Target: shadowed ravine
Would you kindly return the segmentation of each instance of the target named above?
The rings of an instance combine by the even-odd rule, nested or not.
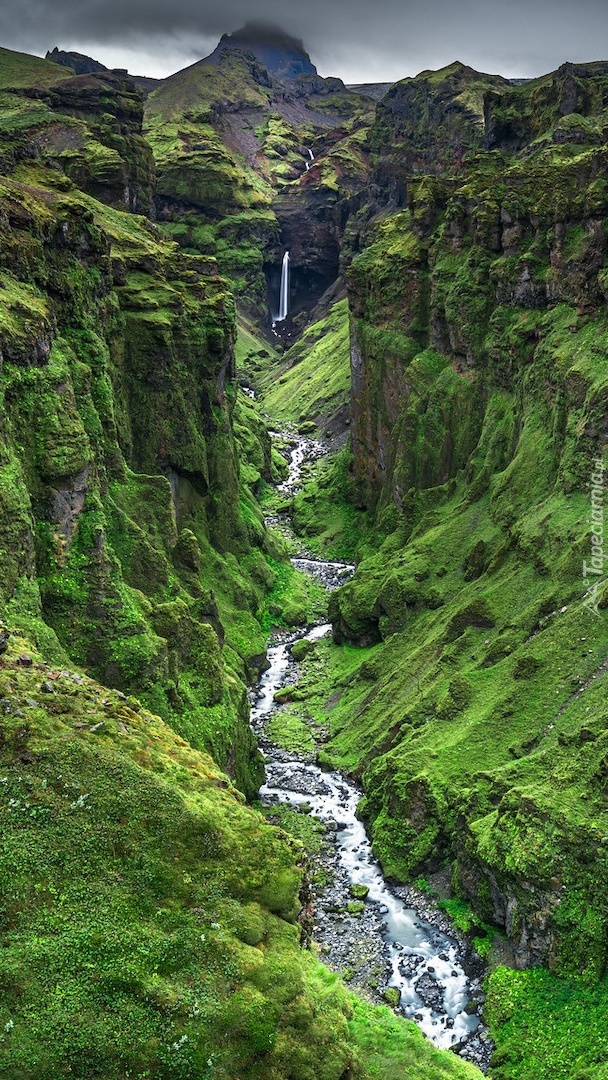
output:
[[[391,988],[399,992],[399,1008],[406,1017],[413,1019],[427,1036],[439,1048],[452,1048],[486,1071],[492,1047],[476,1012],[473,996],[479,989],[480,965],[472,964],[468,946],[448,931],[444,914],[424,901],[426,919],[398,895],[402,892],[412,904],[413,891],[388,884],[374,855],[364,827],[356,813],[361,790],[342,774],[325,772],[316,765],[274,745],[265,731],[270,717],[280,706],[274,700],[275,692],[294,680],[296,665],[289,650],[297,639],[318,640],[330,632],[331,626],[322,623],[304,634],[289,633],[276,639],[267,652],[269,665],[253,694],[251,723],[265,757],[266,781],[259,794],[266,805],[281,803],[304,807],[326,825],[333,884],[316,897],[313,936],[331,967],[348,968],[351,954],[364,952],[383,975],[378,993]],[[338,587],[353,573],[353,566],[298,556],[293,561],[297,568],[314,575],[330,591]],[[297,490],[306,458],[319,456],[319,446],[300,438],[291,453],[289,478],[280,486],[283,494]],[[356,917],[345,912],[353,897],[352,886],[362,886],[368,890],[363,911]],[[281,521],[284,532],[288,523]]]

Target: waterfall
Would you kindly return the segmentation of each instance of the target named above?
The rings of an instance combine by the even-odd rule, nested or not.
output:
[[[307,153],[309,157],[309,161],[306,161],[306,171],[309,171],[310,167],[310,163],[314,162],[315,159],[314,154],[311,148],[306,148]]]
[[[285,321],[289,313],[290,285],[290,259],[289,252],[286,251],[283,258],[280,291],[280,299],[279,312],[276,321],[279,322]]]

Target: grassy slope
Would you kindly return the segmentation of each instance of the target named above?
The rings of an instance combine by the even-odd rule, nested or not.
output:
[[[2,48],[0,52],[0,89],[13,88],[15,89],[33,87],[47,88],[70,77],[70,71],[64,67],[34,56]]]
[[[3,837],[0,878],[0,903],[3,930],[0,1068],[10,1078],[109,1077],[236,1077],[276,1080],[340,1079],[347,1067],[353,1077],[390,1078],[401,1068],[414,1080],[473,1077],[479,1074],[450,1055],[435,1052],[414,1027],[353,997],[299,945],[299,929],[295,924],[302,852],[249,808],[214,764],[139,705],[68,669],[46,664],[30,650],[31,667],[18,660],[30,643],[14,637],[0,667],[3,713],[0,780],[0,814]]]
[[[242,312],[237,312],[237,337],[235,345],[235,353],[238,373],[252,377],[256,376],[260,369],[264,370],[267,363],[273,366],[278,363],[279,356],[272,344],[262,337],[255,323]]]
[[[344,300],[334,305],[327,316],[307,329],[299,340],[287,352],[278,368],[270,368],[260,379],[263,406],[270,415],[285,421],[297,422],[313,420],[322,431],[337,414],[344,411],[348,403],[350,388],[350,340],[348,302]]]

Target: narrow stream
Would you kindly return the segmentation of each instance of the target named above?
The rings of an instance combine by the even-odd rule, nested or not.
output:
[[[359,950],[362,941],[382,969],[382,988],[398,990],[400,1012],[413,1019],[432,1042],[440,1048],[452,1048],[485,1069],[492,1049],[485,1028],[481,1025],[473,995],[479,992],[480,982],[468,967],[467,947],[446,929],[445,917],[428,921],[397,894],[406,891],[387,883],[356,810],[362,791],[339,773],[322,771],[316,764],[273,746],[266,732],[268,721],[279,707],[273,699],[277,690],[293,681],[296,666],[290,654],[291,645],[298,639],[319,640],[332,630],[329,625],[319,625],[306,633],[285,635],[268,649],[269,667],[262,676],[252,698],[251,723],[266,759],[266,782],[259,795],[265,804],[285,803],[312,813],[325,824],[333,845],[331,903],[316,903],[313,937],[340,967],[348,967],[349,954]],[[353,566],[304,557],[292,559],[297,568],[313,574],[330,590],[337,588],[353,573]],[[306,460],[319,456],[318,445],[299,438],[291,453],[291,473],[280,489],[286,495],[297,489]],[[361,919],[346,913],[353,885],[368,888]]]

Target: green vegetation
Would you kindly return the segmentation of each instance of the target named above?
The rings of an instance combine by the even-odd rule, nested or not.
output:
[[[316,668],[298,684],[298,709],[329,725],[330,737],[319,759],[361,777],[366,793],[361,807],[386,873],[405,881],[451,865],[454,897],[443,905],[485,956],[502,955],[510,946],[492,944],[495,924],[505,928],[519,973],[501,969],[491,977],[488,1011],[498,1048],[491,1076],[602,1076],[606,949],[605,679],[606,675],[605,584],[600,580],[595,613],[584,605],[583,560],[590,560],[592,476],[605,456],[602,422],[606,404],[605,248],[592,223],[607,207],[605,185],[597,183],[598,133],[603,122],[605,68],[573,73],[581,112],[565,119],[555,111],[565,86],[561,76],[512,90],[457,68],[403,83],[382,105],[370,143],[392,186],[397,183],[410,147],[392,144],[403,114],[411,128],[414,107],[434,139],[412,138],[412,171],[429,174],[408,180],[408,209],[363,227],[367,243],[349,268],[353,337],[353,488],[346,497],[366,508],[365,531],[350,548],[358,557],[357,575],[330,600],[337,649],[321,644]],[[295,524],[313,539],[329,519],[316,486],[295,499]],[[501,125],[509,105],[511,132],[523,132],[545,93],[547,127],[530,133],[535,142],[519,157]],[[483,93],[500,152],[479,152]],[[328,500],[336,499],[336,486],[329,471]],[[585,1010],[593,1033],[585,1043]]]
[[[2,348],[0,450],[1,608],[5,626],[0,664],[0,812],[3,840],[0,862],[0,918],[3,932],[0,1071],[11,1077],[153,1077],[282,1078],[390,1076],[373,1049],[387,1025],[384,1013],[356,1000],[300,946],[298,916],[303,848],[246,806],[241,791],[254,794],[262,775],[248,721],[245,681],[263,660],[268,595],[284,593],[280,619],[308,618],[316,593],[285,561],[282,541],[266,533],[256,496],[284,468],[255,409],[237,391],[234,379],[235,308],[213,260],[181,252],[144,218],[117,209],[130,178],[144,193],[151,159],[138,127],[120,79],[105,76],[80,95],[78,78],[56,97],[0,101],[5,153],[0,188],[0,344]],[[430,1052],[411,1024],[402,1023],[395,1031],[395,1059],[415,1077],[476,1075],[457,1060]],[[39,88],[67,78],[64,69],[2,52],[1,85]],[[34,161],[20,152],[32,133],[46,132]],[[116,146],[97,137],[116,126],[112,108],[124,111]]]
[[[66,68],[35,56],[0,48],[0,89],[16,89],[33,87],[42,88],[48,88],[70,77],[70,72]]]
[[[327,460],[321,459],[313,470],[313,476],[292,499],[292,520],[296,534],[305,537],[307,546],[317,554],[340,560],[348,561],[353,559],[361,543],[367,527],[365,517],[354,505],[355,485],[352,467],[353,461],[351,451],[346,446]]]
[[[258,791],[263,766],[248,724],[247,684],[260,672],[271,627],[304,626],[325,612],[323,590],[291,567],[285,537],[264,525],[263,510],[287,510],[273,489],[287,469],[258,408],[237,386],[256,386],[267,417],[340,442],[352,418],[350,443],[310,471],[290,507],[296,532],[314,552],[358,563],[355,578],[330,598],[335,640],[295,648],[300,682],[283,690],[269,730],[278,745],[354,774],[365,786],[361,810],[386,873],[430,890],[435,869],[452,878],[452,896],[441,905],[490,962],[507,961],[490,973],[486,1012],[496,1043],[493,1080],[603,1080],[606,1073],[608,654],[605,624],[608,592],[601,576],[589,607],[582,564],[593,555],[591,479],[605,457],[608,260],[605,242],[608,66],[574,64],[520,87],[456,64],[396,84],[379,105],[321,84],[290,99],[252,56],[230,48],[164,82],[144,104],[130,82],[115,72],[80,78],[44,61],[0,49],[0,615],[12,635],[0,662],[1,965],[0,1071],[11,1077],[201,1077],[252,1080],[474,1077],[475,1069],[433,1049],[412,1025],[353,996],[300,945],[299,892],[322,834],[309,812],[273,808],[263,816],[243,803]],[[335,258],[337,224],[349,292],[285,350],[266,341],[267,279],[298,220],[310,223],[298,272],[323,282]],[[346,912],[358,919],[367,898],[354,890]]]
[[[237,312],[237,337],[235,345],[235,355],[237,367],[237,373],[249,376],[255,375],[258,370],[267,364],[275,364],[279,358],[272,344],[262,337],[256,325],[242,312]]]
[[[350,389],[350,340],[348,302],[344,300],[333,306],[327,317],[309,327],[284,356],[280,366],[268,367],[259,381],[263,392],[262,405],[270,416],[289,422],[314,420],[323,433],[337,418],[346,419]]]
[[[462,405],[457,429],[443,404],[435,413],[438,422],[459,436],[450,449],[451,463],[432,458],[446,438],[437,434],[430,445],[417,439],[414,424],[446,396],[443,370],[425,394],[412,382],[409,413],[402,415],[394,477],[385,484],[412,484],[410,469],[428,477],[429,490],[412,491],[400,524],[376,553],[363,560],[353,582],[336,595],[331,610],[339,640],[383,642],[372,699],[366,670],[352,685],[330,717],[333,735],[328,752],[348,768],[365,766],[366,805],[376,849],[389,872],[410,878],[434,858],[456,858],[459,884],[485,919],[493,915],[499,892],[517,906],[511,932],[517,942],[540,907],[553,922],[552,962],[556,971],[595,978],[604,967],[603,837],[607,829],[602,782],[604,704],[601,678],[606,653],[603,618],[589,615],[583,605],[582,560],[590,542],[587,532],[588,498],[576,488],[593,468],[582,443],[560,442],[561,465],[537,380],[545,380],[551,356],[564,373],[589,361],[585,326],[578,337],[562,330],[573,325],[571,309],[557,309],[534,319],[541,335],[534,366],[524,368],[526,392],[518,439],[514,439],[514,402],[500,389],[484,397],[477,446],[470,440],[476,419],[470,398],[470,429]],[[578,420],[573,401],[568,422],[582,431],[600,400],[605,375],[599,361],[589,369]],[[507,326],[523,326],[529,317],[513,313]],[[603,328],[596,322],[593,339],[602,341]],[[585,870],[579,863],[583,849],[590,853]],[[470,464],[457,473],[460,463],[469,452]],[[531,895],[523,882],[534,882]]]
[[[267,595],[261,621],[262,628],[268,632],[272,627],[301,627],[313,624],[324,614],[326,607],[326,595],[324,590],[316,580],[294,569],[289,562],[267,559],[274,574],[272,587]]]
[[[242,798],[212,762],[138,704],[72,671],[47,665],[36,652],[24,659],[25,640],[13,637],[0,671],[3,710],[0,793],[3,844],[0,885],[3,932],[0,1070],[10,1076],[68,1077],[144,1076],[301,1078],[316,1075],[336,1080],[348,1069],[357,1078],[393,1076],[378,1053],[387,1023],[385,1012],[360,1002],[300,947],[296,919],[302,850],[242,803]],[[411,1023],[392,1025],[391,1056],[415,1078],[476,1076],[475,1071],[447,1055],[432,1051]]]
[[[327,205],[334,205],[338,196],[359,192],[367,171],[366,132],[370,119],[370,100],[345,92],[319,93],[319,87],[301,88],[296,115],[282,85],[274,82],[259,62],[236,44],[208,60],[193,65],[165,80],[146,100],[145,132],[153,150],[157,169],[157,191],[162,200],[161,229],[185,250],[216,257],[222,274],[226,276],[244,311],[261,322],[266,320],[268,303],[265,269],[280,260],[282,211],[276,198],[280,192],[286,199],[285,207],[318,205],[320,192]],[[307,173],[308,147],[322,152],[322,160]]]
[[[290,708],[284,707],[273,716],[268,726],[268,735],[276,745],[290,752],[305,757],[310,756],[314,757],[315,745],[309,724]]]
[[[480,1077],[478,1070],[449,1053],[442,1053],[434,1049],[414,1025],[409,1025],[408,1035],[404,1038],[403,1023],[387,1008],[381,1007],[374,1010],[372,1019],[369,1006],[360,999],[351,995],[353,1014],[349,1026],[352,1035],[358,1045],[369,1076],[375,1079],[398,1077],[402,1073],[414,1079],[418,1070],[421,1077],[427,1077],[431,1080],[441,1080],[445,1077]]]
[[[509,82],[501,77],[482,74],[458,62],[436,71],[423,71],[414,78],[408,78],[394,84],[379,104],[374,122],[371,127],[369,140],[372,151],[386,161],[397,156],[394,150],[399,149],[400,160],[396,167],[403,176],[407,169],[413,173],[430,173],[460,164],[464,153],[484,146],[484,102],[492,94],[499,102],[502,95],[511,89]]]
[[[607,1030],[608,990],[605,978],[592,988],[583,988],[579,984],[552,977],[545,969],[535,968],[521,973],[500,966],[490,977],[488,985],[488,1000],[485,1011],[498,1046],[493,1059],[492,1078],[498,1080],[603,1080],[608,1056]]]
[[[233,309],[215,270],[183,255],[177,264],[174,245],[162,243],[148,222],[110,209],[75,191],[55,195],[43,186],[47,173],[19,170],[19,180],[5,182],[5,199],[24,196],[30,217],[21,224],[23,243],[5,247],[5,258],[24,283],[7,273],[0,327],[6,341],[2,391],[12,410],[5,441],[14,460],[7,483],[14,484],[15,469],[26,489],[19,518],[5,544],[6,598],[37,580],[39,614],[55,631],[72,658],[114,686],[136,692],[194,745],[212,752],[222,765],[232,759],[239,782],[246,791],[255,790],[260,770],[246,722],[243,679],[264,651],[265,637],[258,620],[276,576],[266,559],[264,526],[253,494],[262,477],[272,479],[270,442],[263,425],[249,415],[247,403],[217,392],[234,335]],[[88,266],[68,258],[60,279],[71,301],[51,310],[44,294],[45,281],[60,256],[52,244],[57,221],[88,250]],[[103,279],[102,265],[110,248],[120,284],[113,290]],[[60,325],[45,364],[22,366],[30,355],[44,358],[52,320]],[[49,239],[35,241],[27,229],[31,221],[46,227]],[[23,527],[35,546],[27,566],[23,559]],[[158,352],[165,357],[165,374],[158,379]],[[226,633],[226,648],[221,658],[217,636]],[[208,411],[203,431],[197,401]],[[27,255],[36,256],[36,270],[28,269]],[[173,474],[173,488],[158,466]],[[277,554],[269,539],[268,559]],[[14,618],[24,618],[17,604]]]

